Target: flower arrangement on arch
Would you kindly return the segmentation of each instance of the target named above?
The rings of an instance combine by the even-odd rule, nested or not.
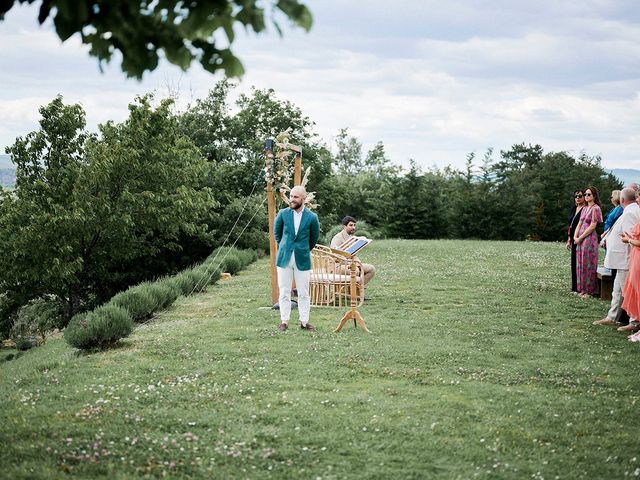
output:
[[[293,168],[293,164],[292,160],[300,149],[289,142],[291,130],[290,128],[276,136],[273,155],[267,159],[267,163],[265,167],[265,179],[269,183],[277,190],[278,196],[285,204],[289,204],[288,194],[292,188],[290,185]],[[315,196],[316,192],[307,192],[307,196],[305,204],[310,210],[319,207],[315,202]],[[310,166],[305,171],[301,184],[306,190],[309,179]]]

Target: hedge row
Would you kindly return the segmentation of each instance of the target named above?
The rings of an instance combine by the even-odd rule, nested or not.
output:
[[[217,282],[221,273],[216,267],[220,264],[220,270],[234,274],[258,259],[254,250],[241,250],[227,247],[215,250],[203,263],[172,276],[161,278],[153,282],[144,282],[117,294],[107,303],[90,312],[86,312],[75,315],[71,320],[65,331],[64,337],[71,346],[81,349],[106,348],[132,333],[135,322],[141,322],[151,317],[154,313],[171,305],[180,296],[184,296],[199,292],[207,286]]]

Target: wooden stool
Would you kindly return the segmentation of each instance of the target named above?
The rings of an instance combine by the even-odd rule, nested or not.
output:
[[[599,282],[600,294],[600,298],[603,300],[612,300],[613,279],[611,274],[605,271],[598,269],[597,276]]]

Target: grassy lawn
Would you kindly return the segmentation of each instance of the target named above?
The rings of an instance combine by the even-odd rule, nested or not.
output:
[[[317,334],[291,328],[284,334],[277,332],[278,313],[269,309],[270,288],[266,258],[201,295],[179,299],[172,308],[138,329],[115,350],[80,355],[58,338],[0,366],[0,461],[2,478],[111,478],[151,477],[188,478],[461,478],[563,478],[620,478],[640,475],[638,401],[640,382],[636,366],[640,347],[615,330],[590,324],[604,315],[609,304],[597,299],[583,300],[569,294],[569,256],[562,244],[458,241],[389,241],[374,242],[361,257],[379,269],[368,294],[372,298],[360,310],[371,332],[369,336],[349,323],[340,335],[332,333],[345,309],[313,309],[311,315]]]

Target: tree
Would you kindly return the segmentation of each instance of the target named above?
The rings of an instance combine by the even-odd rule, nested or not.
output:
[[[273,89],[262,90],[254,88],[250,94],[241,94],[236,101],[236,111],[231,114],[227,98],[234,85],[226,80],[221,80],[209,93],[207,98],[198,101],[181,116],[181,128],[185,135],[189,136],[212,165],[208,182],[221,204],[221,208],[213,210],[209,225],[212,231],[217,233],[218,240],[222,241],[233,226],[235,219],[231,213],[239,210],[238,199],[244,200],[250,195],[260,194],[264,198],[264,141],[268,138],[274,138],[283,131],[291,130],[290,142],[302,147],[303,169],[310,168],[308,190],[317,192],[322,212],[331,211],[333,204],[330,182],[326,181],[331,173],[331,155],[312,130],[313,123],[300,109],[290,102],[278,99]],[[257,242],[252,247],[262,248],[267,239],[266,230],[263,239],[252,233],[251,237]],[[257,207],[252,199],[251,206]]]
[[[462,171],[448,167],[436,172],[441,184],[441,191],[443,235],[448,238],[464,238],[483,239],[498,238],[495,229],[495,222],[497,199],[495,176],[492,171],[493,165],[493,150],[489,148],[485,153],[480,168],[475,166],[476,153],[472,152],[467,155],[465,169]]]
[[[411,161],[411,167],[405,176],[396,181],[396,200],[393,205],[389,205],[390,213],[387,228],[388,234],[393,237],[415,239],[442,238],[445,234],[443,204],[443,181],[441,176],[433,172],[422,173],[413,160]]]
[[[347,128],[341,128],[336,138],[336,143],[337,151],[334,158],[334,165],[336,173],[344,175],[354,175],[364,170],[365,163],[362,157],[362,145],[357,138],[349,136]]]
[[[65,106],[60,97],[41,109],[40,131],[30,133],[24,138],[18,138],[13,146],[7,149],[17,167],[16,190],[10,193],[2,192],[0,199],[0,247],[4,254],[0,258],[0,290],[5,296],[3,316],[32,299],[44,296],[49,288],[62,293],[68,278],[78,269],[82,259],[73,254],[73,247],[60,240],[72,230],[73,217],[70,211],[60,206],[67,203],[84,163],[84,146],[88,137],[84,131],[85,123],[85,113],[79,105]]]
[[[189,2],[178,0],[120,0],[114,1],[88,0],[1,0],[0,5],[0,20],[4,20],[4,15],[17,3],[40,3],[38,21],[42,24],[51,16],[57,34],[63,42],[78,32],[83,43],[90,46],[89,54],[97,58],[101,64],[109,62],[117,51],[122,55],[121,67],[125,75],[141,79],[145,71],[152,71],[158,66],[160,55],[164,56],[167,60],[185,70],[196,60],[210,73],[222,69],[229,76],[242,76],[243,68],[241,62],[225,44],[232,45],[235,36],[234,26],[239,25],[259,33],[266,29],[266,20],[270,20],[278,32],[283,34],[277,17],[281,16],[308,31],[313,23],[309,9],[297,0],[268,0],[269,11],[261,6],[264,2],[257,0],[196,0]],[[226,35],[226,42],[221,40],[222,35]]]
[[[608,200],[611,190],[622,188],[622,184],[610,173],[605,171],[601,166],[599,157],[592,157],[582,154],[576,159],[565,152],[551,152],[544,155],[542,162],[536,170],[537,181],[532,184],[537,198],[536,205],[534,235],[543,240],[566,240],[567,215],[574,201],[573,192],[578,188],[585,188],[589,186],[595,186],[599,192],[604,216],[614,207]]]
[[[263,173],[264,163],[264,141],[268,138],[275,138],[280,132],[291,130],[290,142],[303,147],[304,166],[312,165],[318,148],[316,135],[312,132],[313,122],[290,102],[278,99],[273,89],[263,90],[253,88],[250,95],[240,94],[236,102],[237,112],[231,115],[228,103],[228,95],[235,85],[222,79],[209,93],[206,99],[199,100],[181,116],[181,127],[185,135],[189,136],[202,153],[215,167],[213,171],[212,188],[222,193],[226,202],[243,195],[248,195]],[[313,175],[318,173],[312,168]]]
[[[181,238],[205,236],[207,232],[202,219],[215,203],[210,190],[203,185],[209,166],[192,143],[180,133],[177,120],[171,113],[171,101],[163,101],[154,109],[150,97],[142,97],[130,106],[130,117],[121,124],[108,123],[100,126],[100,135],[85,134],[84,110],[78,105],[65,105],[59,97],[41,109],[40,129],[16,140],[15,144],[7,149],[17,167],[16,191],[0,195],[0,292],[6,293],[2,304],[17,307],[31,299],[54,295],[63,307],[65,323],[76,313],[100,303],[127,286],[185,266],[181,256]]]
[[[519,144],[513,146],[510,150],[501,152],[502,161],[498,162],[493,168],[496,178],[496,219],[503,219],[496,223],[496,238],[519,240],[527,238],[536,240],[555,241],[566,239],[567,215],[573,201],[573,193],[575,189],[594,185],[599,191],[607,193],[622,186],[613,175],[605,171],[601,166],[599,157],[592,157],[582,154],[576,159],[565,152],[553,152],[545,153],[541,145],[529,145]],[[611,206],[606,201],[603,205],[603,214],[607,213]]]
[[[397,199],[395,190],[396,186],[395,182],[401,170],[398,166],[393,165],[387,156],[383,143],[379,142],[363,156],[362,145],[358,139],[349,135],[348,129],[344,128],[337,133],[335,140],[335,154],[333,158],[332,169],[333,174],[330,182],[326,182],[329,188],[328,193],[331,204],[330,212],[326,212],[332,222],[336,222],[346,215],[354,216],[359,222],[364,221],[376,230],[382,230],[386,231],[391,212]]]
[[[445,180],[446,200],[444,204],[445,215],[448,226],[447,236],[451,238],[479,238],[478,223],[475,216],[477,211],[477,207],[473,199],[476,195],[476,184],[474,170],[475,151],[467,155],[464,172],[446,166],[443,172],[443,177]]]

